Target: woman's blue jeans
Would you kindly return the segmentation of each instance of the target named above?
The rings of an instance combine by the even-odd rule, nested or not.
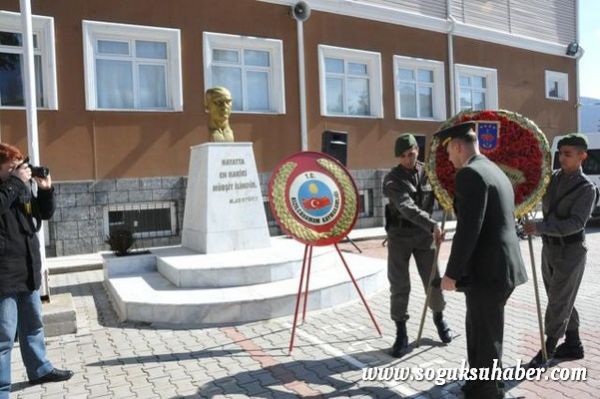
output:
[[[52,371],[53,367],[46,357],[46,350],[42,319],[42,309],[39,291],[30,292],[0,296],[0,399],[8,398],[11,385],[11,354],[16,333],[18,331],[20,349],[29,380],[38,379]]]

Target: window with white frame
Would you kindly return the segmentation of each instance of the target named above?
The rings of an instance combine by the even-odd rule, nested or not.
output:
[[[270,113],[285,114],[285,102],[283,60],[283,44],[281,40],[207,32],[204,32],[204,73],[205,89],[218,86],[226,87],[232,93],[234,112],[262,113]]]
[[[456,102],[460,111],[469,109],[473,110],[494,109],[498,109],[497,69],[455,64]]]
[[[378,117],[383,117],[381,69],[381,58],[380,53],[321,45],[319,45],[320,99],[322,116]]]
[[[24,55],[23,39],[20,14],[11,12],[0,11],[0,108],[21,108],[25,106],[23,74],[24,66]],[[44,109],[57,109],[57,99],[54,42],[54,25],[53,18],[41,16],[32,16],[33,43],[36,99],[37,106]]]
[[[444,73],[444,63],[439,61],[426,60],[394,55],[394,63],[396,119],[446,120],[445,84]]]
[[[86,78],[86,105],[88,110],[158,111],[181,111],[183,106],[182,93],[180,31],[175,29],[90,21],[83,21],[84,59],[84,66]]]
[[[551,99],[568,101],[568,74],[566,73],[545,70],[545,84],[546,98]]]

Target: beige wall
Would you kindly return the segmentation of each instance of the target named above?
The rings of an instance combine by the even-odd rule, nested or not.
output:
[[[296,22],[289,17],[287,7],[251,0],[177,0],[173,2],[158,0],[55,0],[33,2],[33,14],[53,16],[55,26],[59,111],[39,111],[39,133],[42,162],[52,168],[54,179],[69,180],[182,175],[187,175],[189,147],[208,140],[207,117],[203,109],[203,91],[202,32],[207,31],[282,39],[284,55],[286,115],[232,114],[231,121],[237,141],[253,141],[259,171],[269,171],[284,157],[300,149]],[[448,86],[447,41],[445,34],[314,11],[305,25],[305,35],[309,150],[320,150],[322,131],[329,129],[347,131],[349,135],[349,167],[355,169],[388,167],[394,163],[392,148],[398,132],[432,133],[440,126],[438,122],[400,121],[395,119],[392,60],[393,54],[446,61],[446,82]],[[164,113],[85,111],[85,102],[81,23],[83,19],[176,28],[181,29],[184,112]],[[551,56],[463,38],[455,38],[455,62],[498,68],[499,107],[519,112],[531,118],[550,136],[576,129],[575,93],[575,60]],[[321,44],[381,52],[382,62],[384,118],[380,119],[325,117],[320,115],[317,47]],[[25,112],[20,110],[1,110],[0,125],[2,140],[26,148]],[[544,69],[568,72],[570,77],[568,102],[546,100],[544,94]],[[0,0],[0,9],[18,11],[18,0]],[[447,87],[446,101],[449,115],[449,91]]]

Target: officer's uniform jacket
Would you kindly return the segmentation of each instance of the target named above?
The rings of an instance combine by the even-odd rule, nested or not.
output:
[[[383,194],[389,198],[389,202],[386,206],[386,230],[389,232],[399,229],[409,227],[418,227],[430,234],[437,222],[430,217],[433,209],[434,198],[431,186],[429,182],[422,162],[417,162],[416,166],[414,170],[408,170],[400,165],[395,167],[385,176],[383,184]]]
[[[506,292],[527,281],[527,277],[521,254],[515,227],[514,208],[514,193],[511,182],[501,169],[483,155],[476,155],[456,174],[456,187],[454,203],[457,216],[457,225],[445,274],[456,281],[458,286],[497,290]]]

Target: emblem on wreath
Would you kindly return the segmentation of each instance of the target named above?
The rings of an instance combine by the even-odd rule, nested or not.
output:
[[[543,195],[549,182],[551,173],[551,156],[547,139],[543,133],[535,123],[527,118],[517,113],[503,110],[495,111],[485,110],[483,111],[463,111],[447,121],[441,126],[440,130],[457,124],[469,121],[476,121],[476,128],[481,152],[500,167],[508,177],[513,185],[515,196],[515,218],[522,218],[535,207]],[[444,147],[439,142],[435,136],[431,143],[430,151],[426,169],[438,201],[445,210],[449,211],[453,210],[453,202],[455,186],[454,175],[456,171],[449,159]]]
[[[346,237],[356,220],[358,210],[357,201],[358,196],[355,184],[346,169],[334,159],[324,154],[315,152],[302,152],[293,155],[284,160],[275,169],[269,185],[269,202],[274,216],[281,228],[287,233],[302,242],[312,245],[327,245],[337,242]]]

